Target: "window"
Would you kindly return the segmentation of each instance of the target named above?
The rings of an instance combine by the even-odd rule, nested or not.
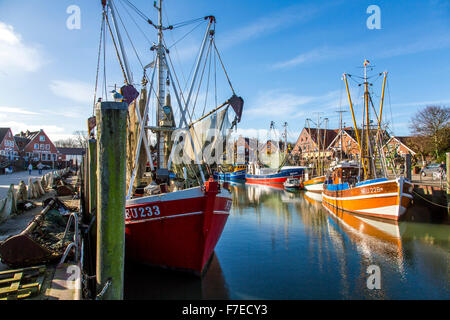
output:
[[[34,149],[38,150],[39,148],[39,144],[35,143],[34,145]]]
[[[40,136],[39,139],[42,143],[43,142],[45,141],[45,136]]]
[[[44,144],[40,144],[40,150],[45,150],[45,145]]]
[[[50,150],[50,145],[48,144],[45,145],[45,150]]]

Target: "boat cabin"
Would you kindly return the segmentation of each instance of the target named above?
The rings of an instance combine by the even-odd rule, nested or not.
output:
[[[355,185],[359,180],[360,168],[355,166],[341,166],[334,169],[331,174],[331,178],[332,184],[339,184],[348,183],[351,187],[351,185]]]

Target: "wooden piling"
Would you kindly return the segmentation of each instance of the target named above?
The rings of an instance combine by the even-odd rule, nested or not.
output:
[[[410,182],[412,179],[412,167],[411,158],[411,154],[407,153],[405,156],[405,169],[406,177]]]
[[[97,141],[94,139],[90,139],[89,142],[89,213],[92,215],[96,207],[97,199]]]
[[[102,102],[97,104],[96,114],[97,124],[97,162],[98,166],[97,175],[97,270],[96,274],[97,284],[97,294],[104,293],[98,299],[113,300],[123,299],[124,256],[125,234],[125,207],[126,185],[126,148],[127,104],[115,102]]]

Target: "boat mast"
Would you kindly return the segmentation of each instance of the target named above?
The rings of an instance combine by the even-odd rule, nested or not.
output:
[[[345,83],[348,97],[349,101],[349,104],[352,115],[353,122],[355,130],[357,141],[359,147],[360,155],[360,160],[362,163],[364,171],[365,177],[366,180],[367,178],[367,173],[365,164],[362,157],[362,153],[361,142],[356,122],[355,115],[352,102],[348,84],[347,75],[348,74],[344,73],[343,76]]]
[[[162,109],[164,101],[165,95],[165,69],[166,67],[164,61],[165,60],[164,53],[165,49],[163,45],[162,5],[162,0],[159,0],[159,7],[157,6],[155,1],[154,7],[158,10],[158,23],[157,27],[158,33],[158,43],[156,47],[157,55],[157,78],[156,121],[156,127],[160,127],[160,121],[163,117],[163,111]],[[158,162],[156,167],[161,168],[167,167],[167,164],[165,160],[164,143],[164,134],[166,134],[159,130],[156,132],[157,138],[157,156]]]
[[[288,125],[286,121],[284,124],[284,138],[285,142],[284,140],[285,144],[284,142],[285,155],[286,154],[288,153],[287,144],[287,125]]]
[[[364,95],[364,99],[366,118],[366,150],[365,159],[362,161],[367,161],[368,173],[368,177],[366,177],[366,179],[371,177],[372,175],[372,170],[370,158],[371,158],[370,149],[370,127],[369,106],[369,94],[368,90],[367,69],[368,64],[369,66],[369,61],[365,59],[364,64],[364,84],[365,90]]]
[[[318,113],[317,128],[317,136],[318,150],[317,167],[317,176],[319,176],[321,171],[321,166],[320,159],[321,155],[320,148],[321,148],[320,143],[320,113]]]
[[[321,164],[321,175],[323,175],[325,170],[324,171],[325,166],[325,162],[326,150],[325,151],[326,144],[327,126],[328,118],[325,118],[325,128],[324,132],[323,145],[324,149],[323,156]]]

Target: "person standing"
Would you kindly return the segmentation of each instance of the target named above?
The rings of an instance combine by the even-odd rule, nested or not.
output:
[[[441,178],[445,176],[446,174],[446,165],[444,161],[441,162],[443,163],[441,163],[439,168],[440,170]]]
[[[30,163],[28,167],[29,175],[33,174],[32,173],[32,171],[33,167],[31,163]]]
[[[39,174],[40,176],[42,173],[43,166],[41,162],[39,162],[37,166]]]

